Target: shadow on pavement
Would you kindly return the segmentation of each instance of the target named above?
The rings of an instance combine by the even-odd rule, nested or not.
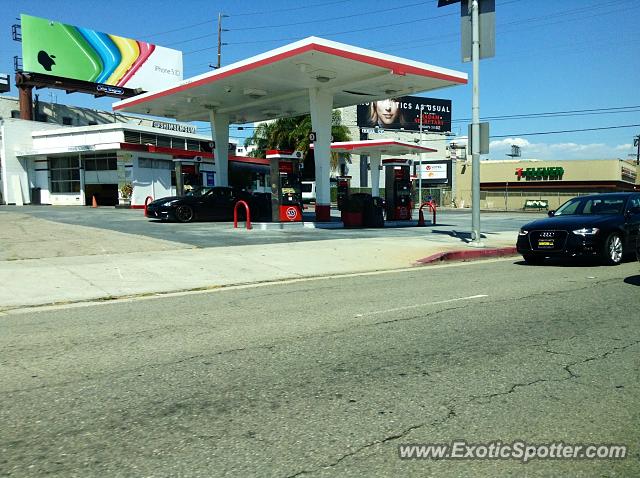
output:
[[[626,277],[628,278],[624,279],[624,283],[637,286],[640,286],[640,275],[633,275],[635,276]]]
[[[453,230],[448,231],[442,230],[432,229],[430,233],[436,234],[440,234],[449,236],[460,240],[463,242],[467,243],[471,241],[472,237],[470,232],[460,232]],[[487,239],[486,233],[481,233],[481,238]],[[438,224],[438,226],[448,226],[443,224]]]

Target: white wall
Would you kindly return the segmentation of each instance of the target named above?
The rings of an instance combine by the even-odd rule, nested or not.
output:
[[[171,170],[165,169],[139,168],[139,156],[134,157],[132,176],[133,194],[131,201],[131,206],[143,206],[147,196],[152,196],[153,200],[173,195],[171,185]],[[173,164],[172,157],[167,155],[157,155],[145,154],[144,158],[162,159],[169,161]]]
[[[3,182],[3,189],[2,193],[5,204],[13,203],[17,204],[30,203],[30,187],[35,184],[35,177],[30,184],[28,172],[31,167],[33,171],[33,165],[28,164],[34,159],[21,159],[16,156],[21,153],[26,153],[33,150],[32,133],[35,129],[52,128],[57,128],[58,126],[16,119],[4,119],[0,128],[2,139],[0,152]]]

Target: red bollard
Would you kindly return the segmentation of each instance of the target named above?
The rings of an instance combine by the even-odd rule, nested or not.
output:
[[[144,203],[144,212],[145,218],[147,215],[147,207],[149,202],[153,201],[153,197],[149,196],[147,196]]]
[[[434,202],[433,201],[429,201],[422,204],[419,209],[419,217],[417,226],[422,227],[426,226],[424,217],[423,208],[427,205],[432,212],[432,225],[436,225],[436,206]]]
[[[435,203],[431,202],[430,201],[429,206],[433,213],[433,216],[432,225],[436,225],[436,207]]]
[[[246,213],[246,229],[252,229],[251,221],[250,216],[250,210],[249,206],[245,201],[241,200],[237,202],[236,203],[234,207],[234,228],[238,228],[238,207],[240,204],[244,205]]]

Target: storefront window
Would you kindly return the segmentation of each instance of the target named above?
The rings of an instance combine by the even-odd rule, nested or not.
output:
[[[117,170],[117,157],[115,153],[109,154],[83,155],[84,170],[89,171]]]
[[[49,162],[51,189],[52,193],[80,193],[80,166],[78,157],[73,156],[71,157],[63,157],[49,158]]]

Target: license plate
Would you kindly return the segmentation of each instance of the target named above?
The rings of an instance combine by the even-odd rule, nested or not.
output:
[[[554,246],[554,241],[552,240],[539,240],[538,243],[538,247],[541,248],[553,248]]]

